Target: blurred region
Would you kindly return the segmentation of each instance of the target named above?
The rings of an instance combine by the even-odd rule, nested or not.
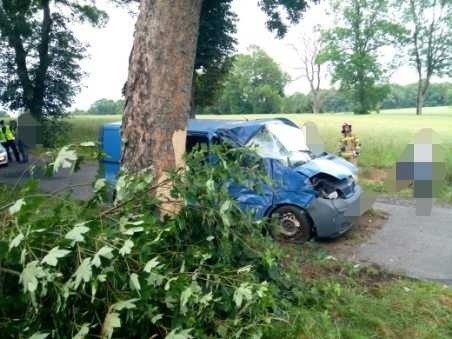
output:
[[[446,171],[444,150],[441,145],[439,136],[431,128],[426,128],[419,131],[415,136],[412,144],[408,144],[392,171],[386,184],[389,191],[394,192],[398,192],[406,188],[413,188],[413,195],[416,205],[416,215],[421,216],[426,216],[431,215],[434,199],[438,196],[444,182]]]

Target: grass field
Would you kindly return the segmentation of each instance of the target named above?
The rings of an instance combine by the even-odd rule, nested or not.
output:
[[[452,107],[424,108],[424,116],[415,116],[415,109],[384,110],[380,114],[364,115],[355,115],[348,113],[324,114],[315,115],[311,114],[240,115],[200,116],[200,118],[243,119],[249,119],[275,117],[286,117],[300,124],[310,121],[315,123],[318,127],[328,151],[337,152],[341,124],[345,121],[349,122],[353,125],[354,133],[358,135],[362,143],[362,152],[359,162],[360,166],[372,168],[389,168],[394,165],[408,143],[412,143],[414,135],[423,128],[432,128],[439,136],[444,148],[447,160],[447,182],[452,186]],[[121,116],[76,116],[70,120],[73,126],[70,137],[71,142],[91,140],[97,140],[99,128],[103,123],[121,120]],[[452,188],[450,197],[452,202]]]

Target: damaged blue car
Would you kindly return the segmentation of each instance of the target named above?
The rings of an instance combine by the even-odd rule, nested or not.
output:
[[[313,236],[321,238],[333,238],[341,235],[351,228],[360,213],[359,203],[362,192],[357,180],[357,168],[342,158],[326,152],[315,154],[307,145],[305,131],[289,120],[285,119],[268,119],[247,121],[243,120],[220,120],[194,119],[189,121],[186,144],[188,153],[198,145],[208,146],[216,143],[225,142],[242,147],[252,147],[262,159],[268,175],[272,182],[272,187],[264,187],[257,192],[240,185],[231,185],[230,192],[244,211],[253,213],[257,219],[270,218],[277,219],[279,227],[278,238],[297,243],[305,242]],[[102,163],[107,181],[114,183],[120,168],[121,146],[120,123],[110,123],[102,126],[100,133],[100,141],[105,156]]]

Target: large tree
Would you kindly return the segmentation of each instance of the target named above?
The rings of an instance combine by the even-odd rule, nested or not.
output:
[[[165,171],[176,167],[185,149],[185,133],[187,121],[191,110],[192,83],[195,66],[199,27],[203,2],[199,0],[142,0],[136,27],[133,49],[131,54],[128,79],[126,87],[126,101],[122,132],[124,142],[123,167],[128,170],[135,171],[152,166],[157,177],[161,177]],[[259,5],[268,15],[267,26],[281,37],[287,32],[287,21],[296,23],[307,6],[306,0],[260,0]]]
[[[403,22],[408,22],[408,29],[410,29],[409,46],[410,63],[416,68],[418,76],[417,96],[416,105],[416,114],[421,115],[426,95],[430,85],[432,76],[452,75],[452,2],[449,0],[409,0],[401,3],[403,8]]]
[[[353,103],[353,111],[358,114],[366,114],[373,110],[378,110],[379,104],[388,92],[387,87],[382,84],[385,79],[385,69],[378,59],[382,48],[398,42],[402,30],[400,26],[390,20],[388,10],[388,0],[344,0],[335,2],[335,12],[339,14],[337,26],[324,33],[325,48],[321,59],[331,61],[333,65],[333,81],[339,83],[341,91],[347,94]]]
[[[197,110],[213,104],[222,90],[223,81],[229,70],[232,62],[231,56],[234,52],[236,42],[235,38],[237,17],[235,13],[232,12],[231,7],[232,0],[203,0],[202,3],[199,30],[198,44],[196,50],[196,54],[193,81],[190,117],[194,117]],[[119,4],[124,4],[139,3],[139,0],[112,0]]]
[[[277,113],[281,112],[284,94],[284,89],[289,79],[288,75],[283,72],[278,64],[267,54],[261,49],[255,46],[251,46],[249,54],[245,54],[235,55],[232,67],[224,82],[224,88],[222,94],[215,104],[214,110],[220,114],[237,113]]]
[[[310,97],[312,104],[312,112],[316,114],[322,111],[321,83],[323,78],[323,66],[319,58],[322,48],[322,40],[321,40],[317,30],[313,32],[303,34],[298,45],[292,45],[292,47],[296,52],[302,65],[296,68],[300,74],[299,78],[303,78],[308,81],[310,88]]]
[[[79,81],[83,74],[79,64],[84,55],[84,48],[74,35],[72,28],[74,23],[87,22],[93,25],[100,25],[106,20],[107,15],[88,0],[69,1],[65,0],[0,0],[0,100],[12,110],[23,109],[29,110],[36,118],[44,118],[60,116],[65,110],[70,105],[79,88]]]

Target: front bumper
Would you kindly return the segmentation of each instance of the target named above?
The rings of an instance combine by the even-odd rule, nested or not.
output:
[[[347,199],[340,199],[331,200],[322,198],[318,198],[313,201],[307,210],[313,222],[313,224],[316,234],[320,238],[334,238],[343,234],[349,230],[357,220],[362,213],[360,206],[360,199],[362,194],[362,190],[360,186],[356,184],[354,194]]]

